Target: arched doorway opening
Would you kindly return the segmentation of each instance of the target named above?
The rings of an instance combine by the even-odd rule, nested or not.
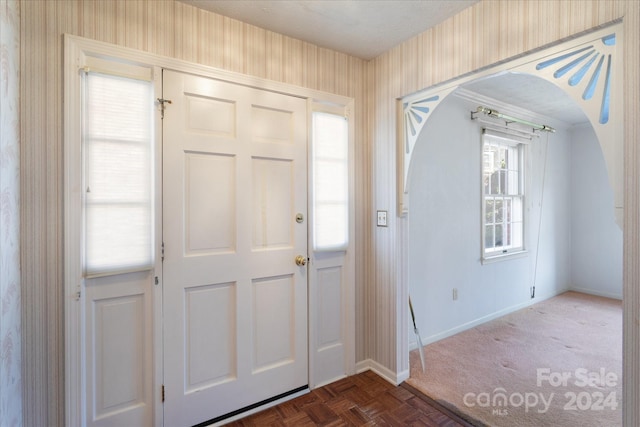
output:
[[[536,286],[535,300],[547,298],[568,289],[577,289],[609,297],[622,299],[622,233],[615,221],[613,192],[607,175],[606,166],[597,135],[578,106],[557,87],[535,76],[507,73],[466,85],[446,97],[433,112],[415,147],[408,179],[408,192],[411,196],[411,208],[408,217],[408,289],[419,315],[418,325],[426,344],[499,314],[530,303],[531,287]],[[470,113],[480,105],[489,105],[498,110],[552,126],[556,133],[537,132],[527,145],[525,209],[525,256],[502,263],[483,263],[481,251],[482,171],[481,135],[484,128],[498,127],[470,119]],[[512,104],[513,99],[538,111],[534,112]],[[497,95],[494,99],[487,97],[488,92]],[[510,98],[503,97],[509,91]]]
[[[537,300],[550,297],[572,287],[607,296],[622,298],[622,131],[620,101],[611,97],[622,92],[614,90],[620,79],[614,70],[622,68],[615,61],[615,28],[608,28],[523,59],[515,66],[507,64],[437,89],[402,99],[404,118],[403,159],[399,207],[406,214],[404,244],[407,251],[402,261],[406,279],[401,290],[410,293],[423,325],[418,325],[425,342],[431,342],[531,303],[531,287],[537,287]],[[480,125],[470,120],[470,112],[487,101],[494,108],[503,108],[530,119],[550,119],[560,131],[551,136],[542,136],[530,144],[531,187],[528,191],[528,256],[498,267],[482,265],[480,252],[481,242]],[[609,236],[607,255],[612,255],[611,261],[590,262],[587,248],[593,248],[594,243],[585,237],[596,235],[594,228]],[[605,262],[616,277],[604,286],[594,288],[594,283]],[[510,275],[502,284],[495,280],[498,269],[509,270]],[[421,289],[415,285],[421,281],[430,283]],[[411,341],[412,331],[407,333],[407,342]],[[429,297],[419,294],[428,289]]]

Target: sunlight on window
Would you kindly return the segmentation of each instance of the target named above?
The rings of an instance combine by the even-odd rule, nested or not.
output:
[[[313,220],[313,246],[315,251],[344,250],[348,244],[348,122],[344,116],[322,112],[313,112],[312,149],[313,191],[312,198]]]
[[[85,76],[83,115],[84,191],[85,249],[85,274],[92,275],[147,268],[152,264],[153,235],[152,230],[152,139],[153,88],[150,82],[88,72]]]

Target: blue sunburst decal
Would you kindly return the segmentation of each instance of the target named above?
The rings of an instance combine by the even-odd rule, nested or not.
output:
[[[568,74],[568,85],[573,86],[584,85],[582,100],[589,101],[594,97],[598,83],[603,79],[603,88],[599,119],[599,124],[606,124],[609,120],[612,65],[612,54],[602,53],[596,45],[589,45],[538,63],[535,69],[540,70],[553,66],[559,66],[553,74],[553,78],[560,79]],[[617,40],[614,33],[601,38],[602,46],[614,46]]]
[[[425,123],[428,116],[433,109],[435,103],[439,101],[440,97],[437,95],[426,98],[404,103],[403,108],[405,118],[406,134],[406,144],[405,149],[408,154],[411,150],[410,141],[415,141]]]

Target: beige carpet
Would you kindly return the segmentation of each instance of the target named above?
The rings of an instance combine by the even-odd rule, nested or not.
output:
[[[406,382],[478,426],[514,427],[527,426],[581,427],[599,426],[622,426],[622,301],[571,292],[567,293],[539,303],[432,344],[425,346],[426,373],[422,372],[418,350],[410,352],[410,379]]]

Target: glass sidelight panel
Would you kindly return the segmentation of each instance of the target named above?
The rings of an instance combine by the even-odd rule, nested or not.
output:
[[[317,251],[344,250],[348,245],[349,226],[348,221],[348,122],[345,116],[323,112],[314,112],[312,124],[312,171],[313,247]]]

